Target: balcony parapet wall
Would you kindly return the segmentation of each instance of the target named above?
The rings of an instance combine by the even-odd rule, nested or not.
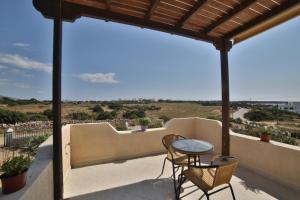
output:
[[[218,121],[200,118],[179,118],[170,120],[165,126],[161,128],[149,129],[145,132],[133,131],[118,131],[108,123],[88,124],[74,124],[63,127],[63,143],[64,171],[65,177],[70,169],[84,166],[109,162],[113,162],[145,156],[163,153],[166,152],[161,142],[163,136],[169,134],[179,134],[189,138],[193,138],[205,140],[215,145],[214,154],[221,154],[222,123]],[[250,169],[266,177],[296,189],[300,191],[300,147],[275,142],[267,143],[262,142],[257,138],[231,132],[230,141],[230,149],[231,155],[238,157],[240,161],[240,165]]]

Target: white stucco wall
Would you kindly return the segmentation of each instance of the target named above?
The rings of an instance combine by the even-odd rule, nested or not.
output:
[[[211,143],[215,146],[214,154],[221,154],[222,130],[222,125],[220,121],[198,118],[184,118],[180,119],[173,119],[162,128],[153,129],[149,129],[145,132],[119,131],[115,130],[109,123],[93,124],[82,124],[70,125],[71,159],[71,166],[74,168],[94,164],[150,155],[165,152],[165,150],[161,142],[163,136],[169,134],[179,134],[191,138],[201,139]],[[243,135],[231,132],[230,141],[230,149],[231,155],[235,156],[240,159],[240,164],[265,176],[289,186],[300,190],[300,154],[300,147],[275,142],[267,143],[262,142],[257,138]]]

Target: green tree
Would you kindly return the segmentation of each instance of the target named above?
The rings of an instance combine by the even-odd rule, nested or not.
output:
[[[95,105],[92,109],[92,111],[98,113],[99,112],[103,112],[104,111],[102,107],[99,105]]]

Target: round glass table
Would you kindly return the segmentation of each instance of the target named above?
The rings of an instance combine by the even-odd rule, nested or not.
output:
[[[212,152],[214,148],[214,146],[208,142],[200,140],[192,139],[180,139],[182,140],[177,140],[172,143],[172,146],[174,150],[180,152],[178,153],[186,154],[188,157],[188,161],[190,165],[190,158],[193,157],[194,159],[194,163],[196,166],[196,157],[199,156],[199,165],[200,163],[200,156],[203,155],[208,154]]]

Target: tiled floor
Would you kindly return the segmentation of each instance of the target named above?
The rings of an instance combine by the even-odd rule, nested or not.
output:
[[[64,198],[75,200],[124,200],[169,200],[174,199],[173,181],[170,177],[172,174],[172,169],[170,163],[167,163],[163,176],[157,178],[161,171],[164,155],[154,156],[134,159],[121,162],[110,163],[74,169],[70,172],[65,183],[65,189]],[[266,200],[271,199],[300,200],[300,191],[296,191],[274,182],[244,168],[239,167],[231,181],[237,200]],[[198,199],[203,193],[189,182],[183,185],[183,190],[181,196],[182,200],[189,200]],[[230,190],[226,189],[211,196],[211,199],[216,199],[223,200],[232,199]]]

